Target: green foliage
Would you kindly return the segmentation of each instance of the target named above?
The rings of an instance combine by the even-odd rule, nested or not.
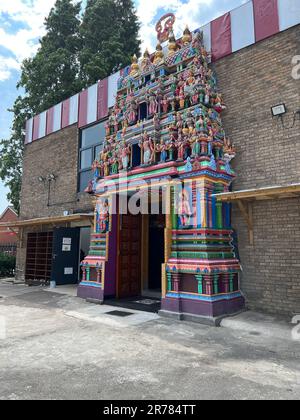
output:
[[[16,266],[16,257],[14,256],[2,253],[0,253],[0,277],[9,277],[14,275],[14,271]]]
[[[19,96],[15,102],[12,110],[10,110],[14,115],[11,136],[9,139],[0,140],[0,178],[5,182],[5,186],[9,187],[9,192],[7,197],[17,212],[19,212],[20,200],[22,169],[22,163],[24,144],[23,140],[25,136],[23,132],[26,119],[30,116],[30,111],[27,103],[27,99]]]
[[[79,32],[80,22],[79,15],[81,7],[80,3],[73,4],[72,0],[57,0],[56,4],[51,10],[49,16],[45,21],[45,25],[47,33],[40,41],[40,47],[36,55],[32,58],[24,60],[22,67],[22,72],[20,81],[18,86],[23,87],[27,96],[29,106],[34,114],[45,110],[78,92],[83,87],[78,78],[79,71],[78,54],[80,47],[80,41]]]
[[[138,35],[140,25],[136,16],[132,0],[89,0],[87,6],[80,29],[82,48],[79,55],[81,67],[81,78],[85,84],[91,84],[96,82],[97,80],[102,79],[122,68],[130,64],[131,58],[134,54],[140,55],[140,42]]]
[[[48,17],[45,21],[46,35],[41,39],[39,49],[34,57],[24,60],[20,80],[17,87],[22,89],[26,94],[17,98],[11,111],[14,115],[11,137],[5,140],[0,140],[0,177],[9,189],[8,199],[18,212],[19,211],[21,186],[24,133],[25,124],[27,119],[47,109],[77,93],[84,87],[106,77],[121,68],[129,64],[133,53],[139,55],[140,43],[138,39],[139,24],[135,12],[132,0],[89,0],[82,21],[80,20],[81,3],[70,0],[57,0]]]

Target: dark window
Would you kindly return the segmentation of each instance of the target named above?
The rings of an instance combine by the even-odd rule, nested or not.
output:
[[[85,129],[81,130],[80,137],[79,164],[79,171],[78,188],[79,192],[83,192],[86,188],[93,175],[91,168],[92,164],[95,159],[99,159],[100,152],[102,151],[105,138],[105,121],[98,124],[92,126]]]
[[[136,167],[141,165],[141,150],[138,144],[136,144],[132,146],[132,167]]]
[[[146,103],[142,103],[140,104],[139,113],[139,119],[143,121],[143,120],[148,118],[147,105]]]

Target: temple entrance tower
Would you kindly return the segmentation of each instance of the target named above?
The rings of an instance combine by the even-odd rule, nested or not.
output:
[[[203,44],[203,34],[199,32],[192,34],[187,27],[178,41],[173,34],[174,15],[167,14],[157,24],[158,42],[155,53],[151,56],[147,50],[140,61],[133,56],[132,65],[123,72],[119,80],[115,106],[111,111],[106,127],[105,146],[98,160],[94,163],[95,173],[89,189],[97,198],[95,231],[92,237],[91,253],[82,264],[85,278],[79,288],[79,295],[86,297],[96,286],[99,299],[104,299],[111,291],[116,290],[118,295],[138,293],[146,284],[158,286],[157,276],[161,273],[161,315],[217,322],[219,317],[239,311],[244,305],[244,299],[239,289],[239,279],[240,265],[232,245],[231,212],[230,205],[215,201],[215,194],[228,191],[235,176],[230,164],[235,155],[235,148],[225,134],[221,119],[221,112],[226,108],[222,96],[218,91],[216,77],[210,66],[210,57]],[[150,239],[151,233],[145,236],[145,219],[154,224],[151,213],[148,218],[129,215],[123,218],[120,205],[110,206],[114,196],[126,193],[139,194],[143,191],[151,195],[151,190],[158,185],[164,190],[163,200],[165,211],[164,234],[156,232],[158,241],[163,241],[164,254],[162,267],[157,267],[157,260],[161,261],[162,249],[155,250],[155,238],[150,241],[149,264],[153,269],[152,274],[146,270],[144,256],[145,241]],[[123,290],[120,285],[120,262],[117,257],[120,250],[128,255],[121,264],[124,269]],[[91,273],[98,273],[98,285],[91,284]],[[120,217],[128,228],[120,232]],[[112,207],[116,209],[112,212],[107,210]]]

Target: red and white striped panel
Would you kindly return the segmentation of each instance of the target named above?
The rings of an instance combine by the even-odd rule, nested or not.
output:
[[[98,97],[97,102],[98,100],[97,107],[97,118],[98,120],[102,120],[103,118],[107,117],[108,113],[108,78],[101,80],[98,84]]]
[[[104,118],[108,115],[108,96],[109,80],[108,78],[101,81],[87,89],[81,92],[79,98],[79,127],[81,128],[97,121]]]
[[[70,98],[69,117],[69,125],[72,125],[78,122],[79,103],[79,94],[76,94]]]
[[[32,141],[38,140],[39,138],[39,123],[40,115],[38,115],[33,118],[33,132]]]
[[[105,80],[99,81],[98,85],[97,112],[97,119],[100,120],[108,116],[108,85],[109,81],[107,77]]]
[[[235,52],[255,43],[254,15],[252,0],[251,2],[246,3],[232,11],[231,12],[231,28],[232,48],[232,52]]]
[[[47,112],[46,136],[60,130],[62,127],[62,103],[59,104],[51,108],[47,111]]]
[[[117,93],[117,91],[118,81],[121,75],[120,71],[118,71],[118,72],[108,77],[108,108],[110,108],[113,106],[114,106]]]
[[[279,32],[279,27],[278,4],[278,0],[253,0],[254,14],[255,29],[255,33],[256,43],[275,34]]]
[[[25,144],[28,144],[32,142],[33,134],[33,118],[32,118],[26,121],[26,129]]]
[[[38,137],[39,139],[42,138],[46,136],[46,127],[47,115],[47,111],[44,112],[40,114],[39,123],[39,132]]]
[[[212,54],[212,61],[216,61],[232,53],[231,25],[231,14],[227,13],[211,22],[211,42],[212,46],[211,50]]]
[[[88,94],[88,90],[84,90],[80,93],[79,98],[79,113],[78,124],[79,128],[84,127],[86,124],[87,126],[87,114]]]
[[[210,23],[202,27],[201,26],[201,30],[203,31],[203,37],[205,49],[210,52],[211,50],[211,25]]]
[[[79,94],[76,94],[62,103],[62,128],[65,128],[78,122],[78,112],[79,98]]]
[[[98,84],[94,84],[94,85],[80,93],[79,104],[79,126],[80,128],[95,122],[97,121],[97,111],[98,89]]]
[[[279,25],[280,32],[281,31],[283,31],[300,23],[300,1],[298,0],[278,0]]]

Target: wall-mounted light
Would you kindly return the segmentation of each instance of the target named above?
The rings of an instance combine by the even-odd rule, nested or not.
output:
[[[40,176],[39,175],[38,180],[40,183],[44,183],[46,180],[44,177]]]
[[[274,117],[281,117],[283,115],[287,112],[285,104],[280,104],[275,106],[274,105],[271,109],[272,115]]]

